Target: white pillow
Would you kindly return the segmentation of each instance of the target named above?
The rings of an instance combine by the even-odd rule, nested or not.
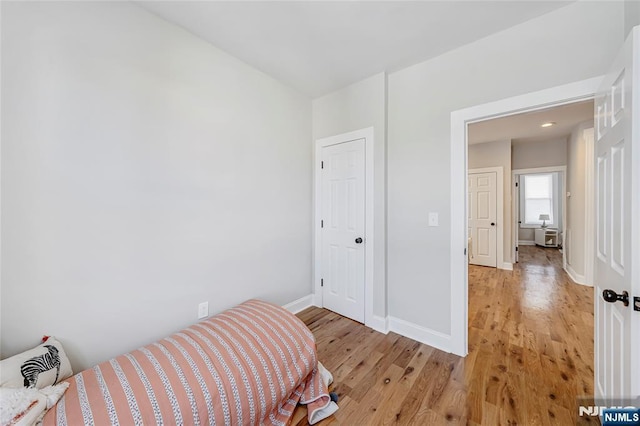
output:
[[[27,426],[38,424],[47,412],[61,397],[69,386],[69,382],[64,382],[54,386],[48,386],[42,389],[32,388],[6,388],[0,387],[0,424],[3,426]]]
[[[73,375],[70,363],[62,346],[55,338],[49,337],[44,343],[32,349],[0,361],[0,386],[16,388],[21,387],[35,387],[39,389],[55,384]]]
[[[38,389],[34,388],[6,388],[0,387],[0,423],[2,426],[22,424],[33,424],[38,417],[46,410],[46,397],[40,393]]]

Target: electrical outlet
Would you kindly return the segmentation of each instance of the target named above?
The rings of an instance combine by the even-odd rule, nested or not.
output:
[[[439,226],[439,220],[438,213],[434,212],[430,212],[428,216],[428,220],[429,224],[430,227],[437,226]]]
[[[198,319],[202,319],[203,318],[208,317],[209,313],[208,306],[208,302],[203,302],[198,305]]]

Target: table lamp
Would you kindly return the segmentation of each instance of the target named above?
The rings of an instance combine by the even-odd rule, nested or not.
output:
[[[541,226],[541,228],[547,228],[546,221],[546,220],[550,220],[550,216],[547,214],[540,214],[539,216],[539,220],[542,220],[543,222]]]

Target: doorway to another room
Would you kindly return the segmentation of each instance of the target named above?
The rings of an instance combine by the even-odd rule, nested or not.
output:
[[[596,200],[591,206],[583,205],[585,237],[584,265],[594,264],[593,287],[576,285],[566,272],[561,272],[563,286],[569,290],[580,289],[592,298],[585,306],[592,310],[581,316],[590,323],[590,330],[580,330],[581,341],[572,343],[571,335],[576,335],[576,321],[567,321],[567,315],[582,303],[582,299],[565,298],[567,314],[556,308],[559,318],[552,315],[546,323],[548,330],[537,330],[543,334],[537,342],[545,339],[544,335],[548,333],[553,351],[565,354],[564,360],[571,359],[567,366],[573,372],[577,367],[574,357],[585,360],[592,386],[575,381],[563,370],[561,379],[569,384],[568,390],[583,395],[608,400],[624,395],[637,395],[640,388],[640,358],[637,354],[640,319],[631,308],[630,295],[640,294],[638,271],[627,266],[637,264],[640,256],[640,231],[632,216],[637,213],[640,159],[638,147],[640,143],[637,109],[640,102],[640,89],[637,84],[638,46],[640,42],[640,27],[634,27],[604,76],[581,81],[455,111],[451,115],[451,189],[452,193],[451,216],[452,247],[466,243],[467,222],[466,197],[468,131],[472,125],[501,117],[506,117],[594,99],[594,130],[583,129],[582,136],[592,133],[593,151],[585,156],[585,177],[591,187],[585,190],[586,200],[590,195]],[[478,267],[468,267],[465,257],[453,255],[451,259],[452,347],[456,353],[473,355],[483,349],[473,344],[469,327],[470,291],[468,271]],[[536,332],[518,329],[508,337],[509,351],[502,351],[510,360],[515,356],[517,376],[512,378],[516,382],[523,377],[517,366],[540,365],[536,362],[530,364],[517,357],[518,348],[511,348],[512,341],[522,344],[523,353],[542,349],[545,353],[548,346],[531,345],[527,339],[516,340]],[[506,318],[518,314],[536,315],[536,306],[525,305],[532,297],[523,297]],[[531,394],[542,404],[545,391],[558,384],[557,377],[544,387],[530,389]],[[555,411],[548,410],[550,423],[573,423],[575,414],[565,410],[572,418],[559,420]],[[557,307],[564,301],[547,299],[550,303],[543,306]],[[568,183],[567,197],[573,198],[573,185]],[[589,214],[594,219],[595,226],[589,230]],[[505,275],[511,273],[489,268],[484,269]],[[548,373],[549,367],[542,362],[541,372]],[[509,365],[502,364],[500,371],[509,372]],[[519,289],[527,289],[526,282],[520,281]],[[463,308],[455,312],[460,300],[464,301]],[[557,392],[548,395],[554,402],[557,398]],[[573,167],[567,166],[567,174],[570,178]],[[504,338],[496,342],[504,347]],[[522,269],[523,260],[515,266]],[[533,379],[541,373],[532,372]],[[499,324],[490,326],[495,331]],[[572,242],[573,249],[580,246]],[[572,226],[570,218],[566,226]]]
[[[514,410],[509,405],[509,396],[528,395],[522,417],[532,423],[575,424],[575,400],[581,396],[594,394],[593,363],[594,341],[579,337],[593,335],[593,288],[577,284],[567,272],[567,253],[572,253],[573,266],[583,277],[587,254],[583,245],[587,231],[585,223],[585,171],[594,160],[585,147],[593,140],[586,140],[584,131],[593,127],[593,100],[587,100],[538,111],[474,123],[468,126],[468,229],[469,235],[468,296],[468,359],[488,365],[482,383],[489,383],[481,403],[483,412],[497,410],[503,414]],[[494,265],[483,261],[482,251],[488,240],[503,249]],[[502,188],[493,191],[491,168],[502,171]],[[493,192],[501,207],[494,207],[492,196]],[[553,121],[551,126],[540,126]]]
[[[540,246],[564,249],[566,237],[571,236],[567,250],[572,251],[573,268],[576,273],[571,275],[576,282],[586,283],[585,241],[584,235],[591,231],[585,212],[592,210],[592,200],[586,197],[593,187],[585,182],[592,181],[593,140],[586,137],[593,128],[593,100],[586,100],[537,111],[517,114],[470,124],[468,128],[468,186],[467,216],[469,239],[469,264],[487,265],[477,261],[478,250],[486,246],[484,235],[494,237],[484,229],[479,235],[474,226],[479,212],[490,215],[496,237],[496,252],[502,252],[494,267],[510,270],[518,260],[519,245],[536,245],[536,233]],[[486,190],[480,194],[475,186],[477,173],[499,170],[503,172],[502,189],[498,189],[496,199],[502,208],[485,205],[492,198]],[[563,269],[568,265],[563,258]],[[543,240],[544,235],[551,237]]]
[[[513,242],[515,249],[512,254],[513,263],[519,262],[520,247],[525,245],[556,249],[562,253],[562,267],[566,268],[564,244],[566,233],[565,229],[567,205],[565,197],[566,179],[566,166],[551,166],[528,169],[512,170],[514,188],[513,193]],[[573,206],[584,211],[584,185],[580,191],[580,206]],[[575,226],[583,234],[587,233],[581,223]]]

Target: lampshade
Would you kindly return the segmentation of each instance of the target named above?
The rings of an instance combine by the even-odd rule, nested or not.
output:
[[[539,220],[545,220],[543,221],[550,220],[550,216],[547,214],[540,214],[539,216]]]

